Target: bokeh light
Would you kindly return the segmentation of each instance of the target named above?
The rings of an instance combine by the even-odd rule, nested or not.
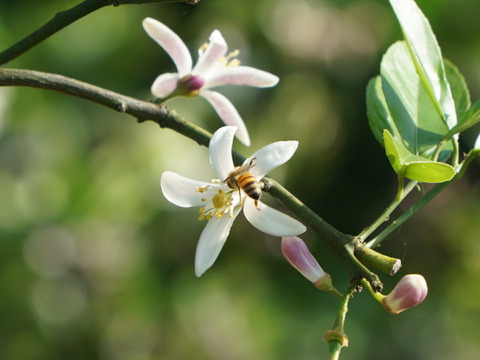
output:
[[[193,265],[196,243],[203,228],[196,209],[180,209],[164,200],[158,183],[162,172],[168,169],[192,178],[210,180],[213,176],[206,149],[172,131],[119,114],[95,104],[56,93],[26,88],[0,88],[0,359],[205,360],[263,359],[267,360],[327,358],[327,348],[322,336],[333,325],[338,300],[319,292],[281,257],[280,240],[261,233],[239,217],[217,262],[200,280],[194,276]],[[247,156],[272,141],[294,139],[301,143],[293,159],[270,174],[333,225],[346,233],[358,233],[384,209],[395,193],[396,181],[382,149],[368,129],[364,91],[369,79],[378,73],[382,53],[402,35],[387,2],[378,0],[203,0],[197,4],[151,4],[102,8],[58,33],[6,66],[58,73],[148,101],[151,83],[161,73],[175,70],[167,54],[144,33],[140,22],[149,15],[165,23],[183,38],[193,55],[215,27],[221,30],[231,50],[239,49],[241,62],[278,74],[281,80],[273,89],[225,88],[223,92],[232,100],[247,124],[252,140],[251,149],[235,142],[236,149]],[[480,310],[478,277],[480,273],[480,189],[478,164],[473,165],[465,177],[446,190],[382,245],[382,252],[403,259],[404,267],[396,277],[382,276],[387,293],[405,273],[423,273],[431,290],[424,304],[396,316],[387,313],[364,292],[353,298],[345,326],[351,345],[342,351],[342,359],[415,360],[477,359],[480,353]],[[470,87],[473,101],[480,97],[479,79],[480,24],[475,17],[480,11],[479,1],[417,0],[435,30],[444,55],[458,66]],[[13,1],[0,3],[0,46],[2,50],[31,32],[59,12],[77,4],[76,0]],[[213,132],[222,124],[208,103],[201,99],[176,99],[167,104],[181,115]],[[330,249],[311,231],[302,236],[339,290],[348,285],[346,271]],[[471,146],[478,128],[462,137],[463,151]],[[265,200],[281,209],[281,205],[266,195]]]

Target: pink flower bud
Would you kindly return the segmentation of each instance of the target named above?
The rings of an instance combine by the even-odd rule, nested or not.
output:
[[[382,302],[385,309],[393,314],[397,314],[405,310],[418,305],[423,302],[428,293],[428,289],[426,281],[422,275],[416,274],[410,274],[403,277],[400,280],[392,291],[388,295],[383,298]]]
[[[303,240],[295,236],[282,237],[281,247],[283,255],[291,265],[297,269],[300,273],[313,283],[317,281],[325,275],[325,273],[316,260],[312,255]]]

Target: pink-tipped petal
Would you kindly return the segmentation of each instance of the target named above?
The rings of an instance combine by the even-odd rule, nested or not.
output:
[[[177,89],[179,79],[178,74],[174,73],[166,73],[157,77],[152,86],[151,91],[153,95],[159,98],[163,98],[169,95]]]
[[[245,146],[250,146],[250,140],[246,126],[236,109],[230,101],[226,97],[219,93],[214,91],[206,90],[202,89],[200,92],[200,96],[204,97],[212,106],[221,119],[226,125],[233,126],[237,128],[236,136]]]
[[[174,62],[181,78],[192,71],[192,58],[186,46],[179,36],[166,26],[157,20],[150,18],[145,18],[143,21],[143,26],[148,35],[164,49]]]
[[[394,314],[397,314],[405,310],[418,305],[424,301],[428,293],[428,287],[425,279],[422,275],[416,274],[408,274],[401,278],[393,290],[388,295],[383,298],[383,305],[386,310]]]
[[[298,141],[280,141],[268,145],[260,149],[247,159],[245,160],[244,164],[249,164],[253,158],[254,160],[255,166],[251,168],[250,172],[259,179],[263,178],[271,170],[283,164],[291,158],[295,152],[298,146]]]
[[[237,129],[232,126],[225,126],[218,129],[213,135],[209,144],[209,148],[210,162],[220,180],[225,180],[234,167],[232,156],[232,147],[234,135]]]
[[[195,66],[191,72],[196,75],[201,75],[205,76],[207,74],[213,69],[220,65],[221,58],[225,56],[227,52],[228,48],[226,43],[222,35],[218,30],[214,30],[210,36],[209,43],[206,48],[201,54]]]
[[[303,240],[295,236],[282,237],[281,248],[282,252],[287,261],[294,267],[304,276],[313,283],[317,281],[326,274],[325,273],[311,253]]]
[[[251,224],[259,230],[270,235],[282,237],[283,236],[289,236],[298,235],[306,231],[306,227],[301,223],[295,219],[266,205],[259,201],[256,207],[253,199],[247,197],[244,206],[244,215]]]
[[[201,235],[197,245],[195,259],[195,273],[198,278],[209,268],[213,265],[219,254],[228,236],[234,221],[240,210],[240,207],[234,210],[233,217],[225,216],[218,219],[215,217],[209,220]]]
[[[246,66],[234,66],[228,67],[218,69],[207,77],[205,87],[208,88],[225,85],[240,85],[263,88],[275,86],[279,80],[277,76],[262,70]]]
[[[207,186],[215,186],[211,184],[187,178],[171,171],[165,171],[161,177],[161,187],[163,194],[167,200],[175,205],[182,207],[188,207],[205,205],[203,199],[205,195],[195,190],[199,188]]]

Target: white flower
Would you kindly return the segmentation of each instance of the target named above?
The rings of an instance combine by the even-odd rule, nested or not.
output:
[[[219,86],[230,84],[264,88],[276,85],[279,80],[277,76],[261,70],[245,66],[238,66],[240,61],[234,57],[238,55],[238,51],[227,55],[228,47],[219,30],[214,30],[210,36],[209,43],[200,48],[198,61],[193,68],[191,55],[183,41],[170,29],[160,22],[151,18],[146,18],[143,22],[143,26],[148,35],[164,49],[172,59],[176,66],[178,73],[166,73],[157,77],[152,86],[152,94],[164,101],[178,95],[193,97],[199,95],[205,98],[213,107],[219,116],[226,125],[232,125],[238,128],[236,136],[246,145],[250,145],[249,135],[242,119],[235,108],[229,100],[219,93],[208,89]]]
[[[226,240],[235,219],[242,208],[246,218],[256,228],[270,235],[281,237],[301,234],[306,230],[305,226],[293,218],[249,197],[244,191],[230,188],[224,181],[235,168],[231,154],[232,145],[236,127],[230,126],[225,126],[216,131],[213,135],[209,145],[209,151],[211,164],[219,178],[210,182],[204,182],[190,179],[169,171],[163,173],[161,180],[162,191],[167,200],[178,206],[185,207],[200,206],[200,220],[207,218],[208,222],[201,235],[197,245],[195,261],[195,274],[200,277],[216,260]],[[262,179],[270,170],[286,162],[294,154],[298,145],[298,141],[279,141],[264,147],[245,160],[244,164],[253,164],[248,172],[258,180]]]

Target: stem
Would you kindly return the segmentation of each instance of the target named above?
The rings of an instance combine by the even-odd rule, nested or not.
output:
[[[115,6],[127,4],[137,4],[159,2],[157,3],[176,2],[185,2],[188,0],[84,0],[84,1],[69,9],[58,13],[50,20],[32,33],[0,53],[0,66],[5,64],[13,60],[48,38],[60,30],[83,17],[103,7],[111,5]]]
[[[402,265],[401,260],[387,256],[378,252],[374,251],[366,246],[365,247],[365,243],[357,240],[355,243],[355,248],[354,253],[361,263],[369,267],[372,267],[392,276],[396,274]]]
[[[437,161],[439,155],[441,150],[445,144],[447,140],[445,139],[441,139],[437,145],[436,147],[433,155],[432,158],[433,161]]]
[[[365,245],[369,248],[373,248],[378,245],[393,232],[396,230],[412,216],[433,199],[451,183],[456,180],[460,179],[465,173],[468,167],[475,158],[476,156],[480,154],[480,149],[474,149],[469,152],[467,156],[461,164],[455,168],[457,174],[449,181],[437,184],[416,203],[394,221],[377,236]]]
[[[204,146],[208,146],[212,134],[202,128],[182,118],[173,111],[169,111],[166,107],[139,100],[80,81],[59,75],[27,70],[9,69],[0,68],[0,86],[25,86],[52,90],[82,98],[105,106],[122,113],[126,113],[136,117],[140,122],[151,120],[163,127],[169,128],[191,139]],[[264,181],[267,185],[264,190],[269,192],[277,198],[301,220],[319,234],[323,240],[327,243],[346,266],[349,275],[353,282],[358,282],[365,277],[375,289],[382,289],[382,284],[377,275],[366,268],[354,255],[354,237],[342,233],[329,224],[274,180],[267,177]],[[244,161],[245,157],[233,151],[234,162],[238,164]]]
[[[355,256],[354,251],[354,244],[356,240],[353,236],[344,234],[336,229],[304,204],[281,185],[271,178],[265,178],[264,182],[267,186],[263,189],[268,192],[273,196],[280,200],[286,208],[290,210],[305,224],[318,234],[336,254],[345,265],[348,273],[353,283],[359,283],[362,278],[366,279],[371,283],[373,288],[380,290],[383,286],[377,275],[364,266]]]
[[[374,292],[370,285],[367,281],[363,280],[362,281],[362,286],[366,288],[369,292],[373,298],[382,304],[383,303],[382,301],[384,297],[385,299],[385,295],[382,294],[377,292]]]
[[[423,197],[394,221],[377,236],[366,244],[367,248],[373,248],[378,245],[394,231],[398,228],[413,215],[429,202],[445,188],[449,185],[452,180],[448,181],[449,182],[440,183],[436,185]]]
[[[351,286],[346,292],[344,296],[340,305],[339,310],[332,329],[326,332],[324,338],[328,345],[330,354],[330,360],[335,360],[339,359],[341,348],[348,346],[348,338],[345,333],[344,328],[349,301],[352,295],[355,290],[356,286]]]
[[[365,241],[366,238],[370,235],[381,225],[385,222],[388,221],[391,214],[405,198],[415,187],[419,183],[416,181],[410,181],[405,188],[401,187],[401,191],[400,188],[401,182],[399,178],[399,188],[397,194],[395,198],[392,202],[378,218],[369,226],[364,229],[356,238],[361,241]]]
[[[24,86],[51,90],[85,99],[107,107],[121,113],[127,113],[137,118],[139,122],[151,120],[157,123],[162,127],[169,128],[179,133],[192,139],[201,145],[208,146],[211,136],[209,132],[177,115],[174,111],[170,111],[165,107],[148,102],[139,100],[77,80],[60,75],[28,70],[10,69],[0,68],[0,86]]]

